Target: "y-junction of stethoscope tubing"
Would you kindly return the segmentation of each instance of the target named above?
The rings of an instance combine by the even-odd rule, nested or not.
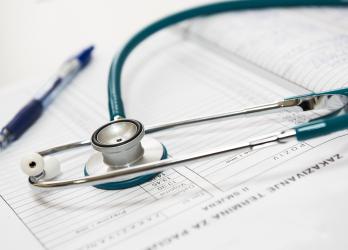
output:
[[[283,131],[267,135],[251,141],[238,144],[228,147],[220,148],[206,152],[181,157],[162,160],[118,170],[111,171],[107,173],[95,176],[90,176],[68,180],[56,181],[38,181],[33,178],[29,178],[29,181],[32,186],[39,189],[59,189],[71,187],[87,186],[92,185],[93,186],[109,182],[120,181],[121,178],[133,178],[142,174],[149,174],[161,172],[170,168],[182,166],[178,164],[186,163],[204,158],[222,154],[243,149],[249,149],[251,150],[257,147],[267,146],[279,143],[284,143],[290,139],[294,139],[296,134],[295,130],[290,129]]]

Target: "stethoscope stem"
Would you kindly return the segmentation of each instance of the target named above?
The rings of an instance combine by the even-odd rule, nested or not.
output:
[[[219,148],[205,152],[177,158],[171,158],[140,165],[129,167],[123,169],[111,171],[107,173],[95,176],[89,176],[75,179],[58,181],[39,181],[34,178],[29,178],[29,181],[32,186],[39,189],[58,189],[83,186],[98,185],[105,183],[120,181],[125,178],[133,178],[142,175],[156,173],[170,169],[168,168],[180,167],[182,163],[189,163],[204,158],[218,155],[244,149],[254,150],[254,149],[286,142],[289,140],[294,139],[296,134],[295,130],[291,129],[283,131],[263,136],[250,141],[223,148]],[[82,143],[78,144],[82,146]]]

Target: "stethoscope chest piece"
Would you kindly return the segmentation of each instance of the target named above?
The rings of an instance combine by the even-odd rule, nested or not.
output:
[[[91,155],[86,164],[84,170],[85,176],[91,176],[103,174],[108,172],[125,168],[130,168],[138,165],[152,162],[167,158],[167,153],[165,148],[160,142],[153,138],[145,135],[143,126],[139,121],[128,119],[120,119],[104,125],[95,131],[91,139],[92,146],[97,152]],[[101,184],[94,186],[101,189],[110,190],[124,189],[145,183],[155,177],[157,173],[154,174],[140,175],[131,179],[125,179],[120,181]]]

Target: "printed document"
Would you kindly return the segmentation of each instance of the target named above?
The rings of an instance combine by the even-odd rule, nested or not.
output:
[[[348,190],[348,133],[344,130],[325,137],[300,142],[296,141],[251,151],[244,150],[185,164],[161,173],[150,182],[128,189],[111,191],[88,187],[51,191],[36,191],[31,189],[19,165],[21,157],[27,153],[66,143],[89,138],[95,129],[108,121],[106,84],[108,72],[100,72],[98,65],[110,63],[100,54],[96,53],[94,60],[57,99],[38,122],[19,140],[0,155],[0,203],[1,233],[16,232],[11,239],[1,239],[5,244],[0,249],[13,249],[10,241],[17,241],[24,249],[73,250],[125,249],[148,250],[193,249],[348,249],[348,240],[346,236],[348,203],[346,199]],[[147,126],[174,120],[225,112],[278,100],[291,96],[348,86],[348,10],[333,8],[245,11],[197,19],[172,28],[149,40],[135,51],[126,65],[122,88],[127,117],[137,119]],[[158,132],[152,135],[166,146],[170,158],[234,144],[260,135],[290,128],[317,114],[292,110],[284,110],[275,114],[222,120]],[[18,108],[28,100],[38,85],[34,84],[30,89],[19,87],[8,89],[0,94],[2,101],[0,123],[5,124]],[[59,155],[64,173],[60,178],[82,177],[84,165],[91,152],[91,148]],[[93,80],[101,73],[106,76],[103,82]]]

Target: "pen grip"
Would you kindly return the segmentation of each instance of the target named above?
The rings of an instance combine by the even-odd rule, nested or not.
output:
[[[21,136],[41,115],[43,111],[43,106],[41,102],[35,99],[33,99],[19,111],[11,121],[7,124],[6,128],[9,132],[11,135],[13,140],[15,140]]]

